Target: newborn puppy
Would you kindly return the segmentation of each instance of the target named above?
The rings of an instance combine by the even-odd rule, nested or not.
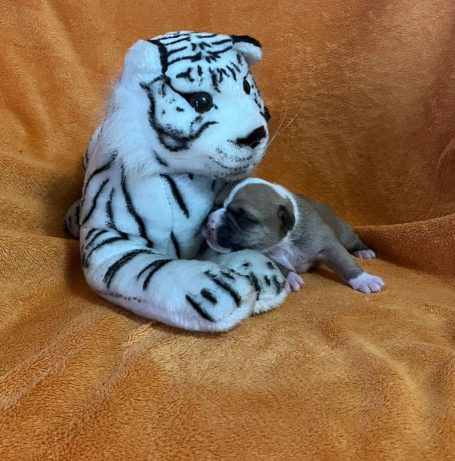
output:
[[[275,262],[286,277],[286,287],[288,291],[298,291],[304,282],[298,274],[306,271],[315,264],[324,263],[331,268],[353,288],[364,293],[379,292],[385,286],[382,279],[366,272],[355,263],[350,254],[363,259],[375,259],[375,253],[365,245],[353,229],[328,207],[306,196],[297,196],[283,187],[258,178],[248,178],[235,186],[228,194],[223,206],[209,215],[206,226],[202,229],[202,233],[208,244],[215,252],[226,252],[247,249],[255,249],[266,255]]]

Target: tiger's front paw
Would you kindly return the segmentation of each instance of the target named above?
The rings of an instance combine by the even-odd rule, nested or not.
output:
[[[282,303],[288,294],[285,288],[285,278],[274,262],[265,256],[258,252],[250,250],[242,250],[242,251],[220,255],[219,263],[233,269],[236,273],[244,276],[249,282],[256,292],[256,300],[254,304],[253,314],[258,314],[269,310],[277,306]]]
[[[216,328],[220,329],[220,323],[227,322],[229,328],[238,321],[250,315],[253,308],[255,297],[255,291],[247,279],[241,275],[227,268],[220,268],[212,267],[196,277],[190,285],[190,289],[185,295],[185,300],[197,313],[203,319],[218,324]]]

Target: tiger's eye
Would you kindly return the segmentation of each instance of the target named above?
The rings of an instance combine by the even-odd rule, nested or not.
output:
[[[249,95],[251,91],[251,86],[248,81],[246,77],[245,77],[243,81],[243,88],[245,92],[245,93]]]
[[[189,104],[199,113],[203,113],[209,111],[213,106],[213,101],[212,97],[209,93],[205,92],[197,92],[189,95],[188,100]]]

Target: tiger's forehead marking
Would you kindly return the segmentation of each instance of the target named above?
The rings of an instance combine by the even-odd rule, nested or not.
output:
[[[148,40],[159,47],[162,70],[163,74],[169,74],[178,79],[182,79],[190,83],[196,82],[201,84],[204,80],[209,79],[215,90],[219,91],[218,86],[225,79],[232,79],[236,80],[242,78],[249,73],[249,67],[244,57],[237,51],[233,52],[233,41],[230,36],[221,34],[210,34],[190,32],[177,32],[156,37]],[[186,62],[189,66],[182,71],[182,66]]]
[[[152,41],[157,42],[166,49],[168,67],[182,61],[188,61],[193,62],[204,61],[210,64],[220,59],[224,53],[233,49],[233,41],[228,35],[212,34],[200,34],[192,32],[179,32],[156,37]]]

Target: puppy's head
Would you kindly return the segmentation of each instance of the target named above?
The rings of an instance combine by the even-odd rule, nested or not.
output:
[[[281,242],[294,226],[296,220],[294,203],[291,194],[280,186],[254,178],[250,178],[238,184],[231,192],[225,201],[223,207],[213,212],[208,218],[207,223],[202,232],[209,246],[217,252],[226,252],[244,249],[254,249],[260,251],[265,251]]]

